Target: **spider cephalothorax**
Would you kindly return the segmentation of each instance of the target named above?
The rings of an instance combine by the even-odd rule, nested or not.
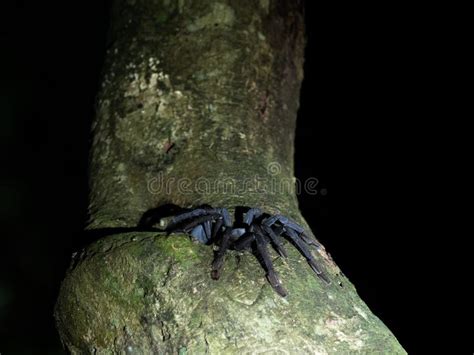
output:
[[[229,249],[240,251],[251,250],[259,259],[267,274],[267,279],[276,292],[282,296],[287,294],[274,268],[268,249],[269,243],[281,257],[286,258],[287,253],[283,245],[283,239],[287,240],[296,247],[305,258],[312,269],[323,281],[329,284],[329,280],[317,264],[311,252],[310,247],[320,248],[319,243],[313,238],[306,234],[304,228],[285,216],[279,215],[271,215],[264,213],[258,208],[247,208],[240,213],[236,212],[236,221],[233,223],[227,208],[213,208],[206,204],[195,209],[189,210],[183,210],[177,213],[168,225],[166,229],[169,233],[182,231],[189,234],[201,243],[218,245],[219,248],[212,263],[211,278],[218,279],[221,273],[226,253]]]

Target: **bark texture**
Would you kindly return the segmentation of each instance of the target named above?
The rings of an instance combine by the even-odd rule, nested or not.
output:
[[[111,37],[93,131],[93,147],[91,157],[90,229],[135,227],[144,212],[167,202],[190,207],[206,203],[231,209],[236,206],[258,206],[270,213],[282,212],[308,227],[299,212],[294,191],[293,162],[294,133],[300,86],[303,76],[304,28],[301,2],[294,0],[116,0],[113,5]],[[227,258],[222,278],[214,282],[209,275],[213,248],[191,242],[186,236],[167,236],[157,233],[131,232],[108,236],[91,245],[75,257],[62,286],[55,313],[62,341],[74,353],[346,353],[404,353],[394,336],[359,298],[354,288],[322,249],[316,256],[333,282],[328,287],[319,281],[301,256],[289,246],[290,256],[286,262],[274,255],[276,269],[290,295],[284,299],[278,296],[267,283],[263,269],[251,254],[231,252]]]

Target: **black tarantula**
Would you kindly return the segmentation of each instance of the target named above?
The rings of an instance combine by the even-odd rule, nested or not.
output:
[[[281,257],[286,258],[287,254],[282,242],[283,238],[295,246],[306,259],[309,265],[319,278],[329,284],[329,280],[317,264],[310,250],[311,245],[319,250],[320,245],[315,239],[306,234],[304,228],[285,216],[279,215],[270,215],[263,212],[258,208],[236,208],[236,219],[233,223],[227,208],[214,208],[208,205],[203,205],[194,209],[182,209],[174,205],[168,209],[167,215],[174,216],[166,228],[167,233],[178,232],[184,232],[191,235],[195,240],[208,245],[216,244],[219,248],[212,263],[211,277],[216,280],[220,277],[226,253],[229,249],[238,251],[251,250],[258,258],[265,270],[268,281],[276,292],[283,297],[287,295],[275,270],[268,249],[268,244],[272,246]],[[145,215],[140,225],[149,225],[161,219],[164,215],[157,218],[156,214],[152,217]]]

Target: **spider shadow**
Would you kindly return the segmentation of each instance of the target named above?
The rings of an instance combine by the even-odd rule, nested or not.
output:
[[[101,239],[111,235],[135,232],[164,232],[167,230],[160,228],[156,228],[155,225],[159,225],[162,219],[169,217],[186,210],[183,208],[174,204],[165,204],[155,208],[147,210],[141,217],[136,227],[120,227],[102,228],[86,230],[84,232],[84,237],[79,245],[75,246],[77,250],[81,249]]]

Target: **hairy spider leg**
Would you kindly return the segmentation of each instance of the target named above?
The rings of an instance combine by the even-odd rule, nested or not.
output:
[[[304,232],[304,228],[302,227],[294,221],[289,218],[282,215],[275,215],[265,219],[263,222],[263,224],[270,227],[271,226],[278,221],[283,225],[291,228],[297,232],[299,233],[303,233]]]
[[[221,217],[217,219],[213,226],[212,231],[211,237],[212,241],[215,241],[218,234],[221,230],[224,223],[223,218]]]
[[[321,248],[321,244],[314,238],[303,232],[303,233],[300,234],[300,237],[304,240],[306,244],[314,246],[317,250],[320,250]]]
[[[236,241],[233,246],[235,250],[240,251],[246,249],[248,249],[252,243],[255,239],[255,237],[253,233],[246,233],[246,234]]]
[[[262,215],[262,211],[258,208],[252,208],[248,210],[245,215],[244,222],[247,225],[251,225],[251,224],[255,218],[257,218]]]
[[[232,220],[228,211],[226,208],[220,208],[219,211],[222,216],[225,226],[230,228],[232,225]]]
[[[170,222],[167,227],[168,230],[173,230],[180,224],[185,220],[200,216],[206,215],[210,213],[209,210],[204,209],[200,208],[201,209],[196,209],[189,212],[186,212],[178,215],[173,218]]]
[[[232,230],[231,228],[227,228],[224,233],[220,246],[212,263],[212,266],[211,277],[216,280],[220,278],[221,270],[223,266],[225,254],[229,247]]]
[[[208,239],[205,231],[203,225],[197,225],[190,233],[190,235],[201,243],[206,244],[208,243]]]
[[[295,231],[290,228],[285,228],[286,234],[296,245],[300,251],[306,259],[310,266],[317,275],[323,280],[327,283],[331,283],[330,282],[321,269],[320,269],[310,251],[306,246],[302,239],[298,235]]]
[[[167,227],[167,231],[170,233],[176,231],[183,231],[187,233],[188,233],[198,225],[202,224],[207,221],[212,221],[219,217],[219,214],[215,213],[211,214],[205,215],[200,216],[190,219],[182,221],[179,225],[174,225],[170,227]]]
[[[280,215],[276,215],[266,219],[263,223],[264,225],[271,226],[278,221],[282,224],[283,227],[288,227],[296,231],[300,236],[306,243],[315,247],[319,250],[321,246],[318,241],[314,238],[305,233],[305,229],[294,221],[287,217]]]
[[[263,230],[270,239],[275,249],[282,257],[287,258],[288,256],[286,251],[279,236],[272,229],[272,228],[265,225],[262,225]]]
[[[203,226],[206,237],[206,244],[211,238],[211,221],[207,221],[203,223]]]
[[[261,258],[264,266],[267,272],[267,278],[269,282],[276,292],[284,298],[287,294],[286,290],[282,287],[281,282],[279,279],[278,275],[274,269],[270,256],[268,253],[267,246],[264,236],[257,232],[254,234],[255,236],[257,251]]]
[[[243,235],[247,232],[246,231],[245,228],[233,228],[232,231],[231,235],[234,241],[238,239]]]

